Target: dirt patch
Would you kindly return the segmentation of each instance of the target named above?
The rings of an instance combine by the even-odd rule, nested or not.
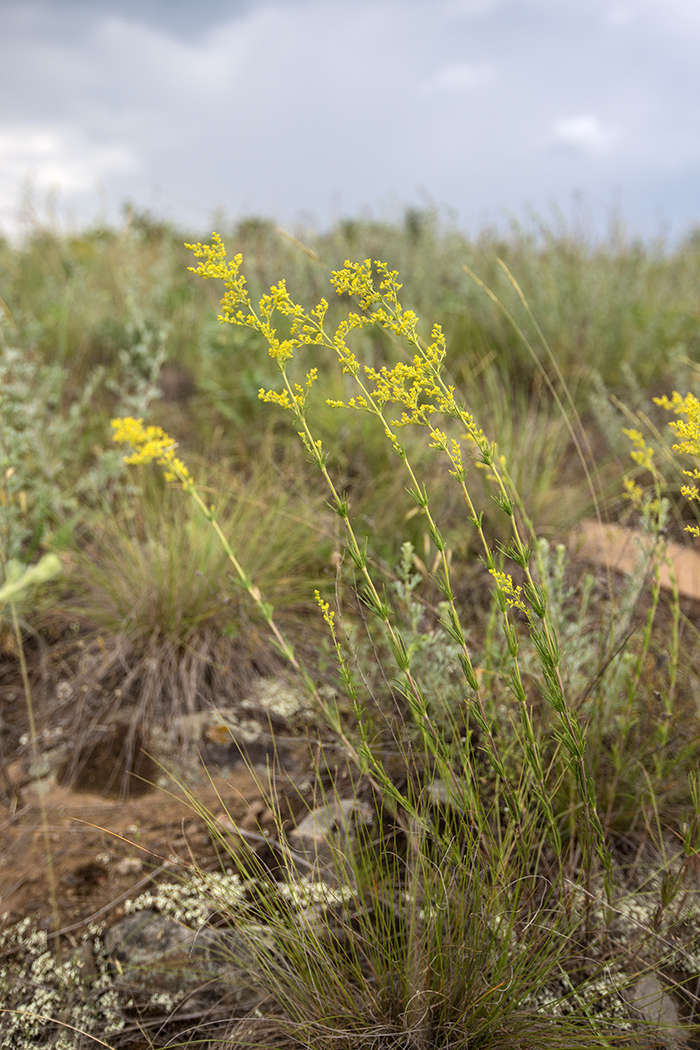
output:
[[[137,797],[148,793],[158,774],[158,766],[146,751],[146,743],[140,731],[132,732],[128,725],[122,724],[93,732],[89,740],[64,759],[57,772],[58,785],[71,786],[76,792],[97,794],[103,797],[118,798],[122,796]]]
[[[266,801],[275,798],[275,808],[291,821],[311,799],[311,759],[303,710],[296,725],[296,695],[283,680],[261,679],[249,698],[235,708],[210,709],[174,720],[169,727],[152,728],[146,740],[125,722],[103,726],[78,745],[59,726],[39,731],[36,751],[25,737],[0,770],[0,914],[6,924],[29,917],[38,923],[55,925],[54,899],[60,927],[74,927],[111,908],[102,918],[118,919],[122,902],[153,879],[188,878],[196,867],[205,871],[223,870],[233,864],[227,849],[240,847],[242,833],[272,869],[280,862],[269,842],[280,829]]]
[[[226,863],[205,822],[194,813],[184,794],[157,789],[142,797],[120,802],[54,785],[43,793],[43,812],[37,786],[24,790],[24,805],[12,816],[5,810],[0,821],[0,909],[7,924],[29,916],[41,924],[54,923],[47,858],[49,850],[60,927],[88,922],[96,913],[108,908],[110,920],[121,917],[123,901],[154,878],[186,877],[195,862],[205,870],[218,870]],[[253,773],[239,769],[224,777],[212,772],[212,783],[197,787],[197,798],[212,814],[263,835],[274,833],[274,821]]]

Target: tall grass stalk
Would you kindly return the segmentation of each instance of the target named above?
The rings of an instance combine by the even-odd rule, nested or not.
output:
[[[61,565],[55,554],[48,554],[43,556],[37,564],[31,567],[22,566],[18,561],[11,559],[5,565],[5,583],[0,589],[0,613],[5,603],[9,605],[18,656],[25,699],[33,761],[38,768],[39,761],[38,739],[33,700],[17,608],[17,604],[31,589],[56,577],[61,571]],[[49,896],[52,910],[54,931],[58,931],[61,925],[58,908],[58,895],[53,863],[53,858],[45,796],[39,787],[39,802],[46,859]],[[55,946],[60,956],[60,941]]]

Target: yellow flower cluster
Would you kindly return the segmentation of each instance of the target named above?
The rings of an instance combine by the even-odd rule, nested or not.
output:
[[[306,390],[298,382],[288,389],[280,392],[260,388],[257,397],[265,403],[277,403],[281,408],[304,410],[309,391],[318,377],[318,372],[317,368],[312,368],[306,377]]]
[[[191,270],[204,278],[222,279],[226,290],[221,302],[220,321],[248,327],[262,335],[284,378],[284,390],[260,389],[258,398],[293,412],[303,424],[308,390],[317,377],[315,368],[307,374],[306,390],[287,379],[287,366],[298,346],[321,345],[334,349],[343,372],[357,380],[361,391],[346,401],[331,399],[326,403],[335,408],[350,408],[379,416],[395,452],[403,458],[405,451],[392,429],[415,424],[429,428],[432,446],[449,454],[455,477],[464,482],[465,472],[460,445],[448,439],[429,419],[437,412],[457,420],[467,429],[464,437],[478,448],[484,465],[492,468],[494,451],[472,417],[455,399],[455,390],[440,378],[446,351],[446,340],[440,325],[433,325],[430,344],[426,346],[417,335],[418,318],[413,311],[404,310],[397,296],[401,288],[397,273],[380,261],[346,262],[343,268],[332,273],[331,283],[337,295],[350,295],[356,300],[362,313],[350,312],[331,334],[323,328],[329,303],[323,298],[310,312],[292,301],[284,281],[277,282],[255,307],[251,303],[240,268],[243,260],[239,254],[229,263],[220,236],[213,233],[211,245],[188,245],[201,262]],[[416,350],[410,361],[376,369],[361,364],[347,343],[351,334],[373,324],[407,341]],[[274,321],[276,313],[286,318],[284,339],[279,336]],[[383,411],[388,404],[399,407],[398,419],[387,420]]]
[[[412,311],[404,311],[398,299],[398,292],[402,286],[398,281],[398,272],[389,270],[387,264],[375,259],[374,266],[380,278],[379,287],[375,287],[372,260],[367,259],[360,263],[346,261],[343,269],[332,273],[331,282],[338,295],[349,294],[357,299],[362,310],[372,312],[367,320],[413,342],[417,341],[417,315]]]
[[[314,592],[315,598],[322,612],[325,621],[335,636],[334,613],[330,608],[329,603],[323,600],[317,588]]]
[[[346,261],[343,269],[332,272],[331,283],[338,295],[347,294],[357,299],[362,310],[366,310],[382,301],[382,294],[375,289],[372,271],[372,259],[365,259],[362,263],[357,263]]]
[[[157,426],[144,426],[143,419],[135,419],[130,416],[111,420],[113,431],[113,440],[118,443],[130,445],[134,450],[130,455],[124,457],[125,464],[146,464],[155,460],[159,465],[165,467],[164,477],[168,481],[179,481],[186,490],[193,485],[193,480],[185,464],[174,455],[178,443]]]
[[[443,388],[437,383],[445,353],[445,338],[437,324],[433,330],[433,343],[414,357],[410,363],[399,362],[393,368],[383,367],[379,370],[365,365],[364,371],[374,388],[368,392],[375,406],[381,410],[388,404],[402,405],[400,418],[392,421],[392,426],[421,425],[429,426],[428,416],[437,411],[454,415],[458,412],[453,397],[454,388]],[[406,336],[417,345],[418,339],[414,329],[418,319],[411,313],[409,332],[402,324],[397,325],[385,311],[377,311],[367,319],[350,314],[345,330],[338,330],[339,344],[336,348],[345,372],[357,376],[360,370],[357,360],[345,347],[344,340],[349,330],[369,322],[378,323],[387,330]],[[340,401],[327,401],[333,407],[346,407],[373,411],[366,398],[358,396],[345,403]]]
[[[657,494],[654,498],[648,493],[632,478],[625,476],[623,482],[625,491],[623,496],[630,501],[636,509],[642,513],[658,513],[660,509],[659,490],[659,478],[655,463],[653,461],[654,451],[652,447],[647,444],[642,433],[635,429],[622,428],[622,432],[631,442],[633,447],[630,453],[632,460],[645,470],[652,474],[657,488]]]
[[[678,412],[686,416],[685,420],[680,419],[668,424],[682,440],[673,446],[674,450],[700,457],[700,401],[693,395],[689,393],[684,399],[678,392],[674,392],[670,400],[664,396],[653,400],[666,410]]]
[[[626,475],[623,479],[623,483],[625,491],[624,496],[631,501],[634,506],[641,509],[644,499],[645,493],[641,486]]]
[[[622,431],[632,443],[634,447],[630,454],[632,459],[643,468],[651,472],[654,468],[652,462],[654,451],[651,447],[647,445],[643,436],[639,430],[623,428]]]
[[[186,245],[201,262],[189,270],[206,279],[221,279],[226,289],[221,301],[220,322],[236,324],[257,331],[267,342],[269,354],[284,375],[289,361],[293,358],[295,349],[300,346],[321,344],[328,341],[323,326],[328,304],[324,298],[308,313],[291,299],[284,280],[280,281],[261,297],[256,308],[252,306],[246,286],[245,278],[240,272],[243,257],[238,253],[230,263],[226,259],[226,250],[219,235],[214,232],[211,245],[195,244]],[[263,401],[276,403],[282,408],[299,411],[305,406],[306,391],[296,384],[281,392],[260,388],[259,397]],[[289,334],[281,339],[274,323],[275,313],[288,319]],[[316,380],[316,368],[307,373],[307,389]],[[358,325],[351,321],[347,323],[348,330]],[[351,354],[347,363],[351,366]]]
[[[668,424],[681,439],[672,446],[674,450],[700,459],[700,401],[693,395],[688,393],[684,399],[678,392],[674,392],[670,400],[666,397],[654,398],[655,402],[668,411],[679,412],[687,418],[674,421]],[[681,490],[682,494],[691,501],[700,501],[700,493],[698,485],[684,485]],[[700,481],[700,469],[696,466],[691,470],[685,470],[684,474],[695,481]],[[685,530],[696,536],[700,537],[700,527],[689,525]]]
[[[188,244],[184,245],[194,253],[195,258],[205,260],[195,267],[189,267],[190,271],[206,279],[220,279],[224,281],[226,291],[221,301],[222,314],[218,316],[220,321],[236,321],[236,323],[245,323],[243,312],[235,307],[249,303],[245,278],[239,271],[243,260],[241,254],[237,254],[233,259],[227,262],[226,249],[221,238],[217,233],[212,233],[212,245]]]
[[[511,575],[495,569],[489,569],[490,573],[496,582],[499,591],[505,600],[507,606],[519,609],[524,612],[529,616],[529,612],[522,598],[522,587],[514,584]]]

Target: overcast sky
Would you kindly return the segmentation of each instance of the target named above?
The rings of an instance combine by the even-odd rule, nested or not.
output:
[[[570,217],[578,200],[599,234],[616,210],[636,233],[679,237],[700,219],[700,0],[198,0],[0,0],[0,226],[11,231],[28,186],[40,211],[52,191],[64,222],[87,223],[101,213],[116,222],[125,199],[194,231],[208,231],[217,208],[230,218],[260,214],[292,227],[297,221],[323,226],[341,216],[399,217],[405,207],[431,204],[450,211],[468,232],[510,214],[526,219],[531,208],[549,217],[554,204]]]

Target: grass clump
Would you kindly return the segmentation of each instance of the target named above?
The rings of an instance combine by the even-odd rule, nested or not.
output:
[[[210,474],[205,495],[218,503],[215,520],[211,503],[200,509],[155,479],[142,476],[139,502],[125,498],[110,516],[97,519],[82,550],[71,555],[71,596],[59,615],[76,623],[81,636],[83,675],[85,685],[79,718],[83,723],[89,710],[97,721],[122,708],[129,708],[131,727],[170,726],[180,716],[200,711],[213,702],[222,707],[239,701],[257,676],[279,672],[282,663],[267,635],[264,618],[251,609],[246,578],[237,573],[211,524],[213,520],[269,598],[275,601],[285,622],[308,618],[310,606],[307,587],[331,553],[319,508],[293,500],[277,475],[264,468],[245,480],[224,469]]]

